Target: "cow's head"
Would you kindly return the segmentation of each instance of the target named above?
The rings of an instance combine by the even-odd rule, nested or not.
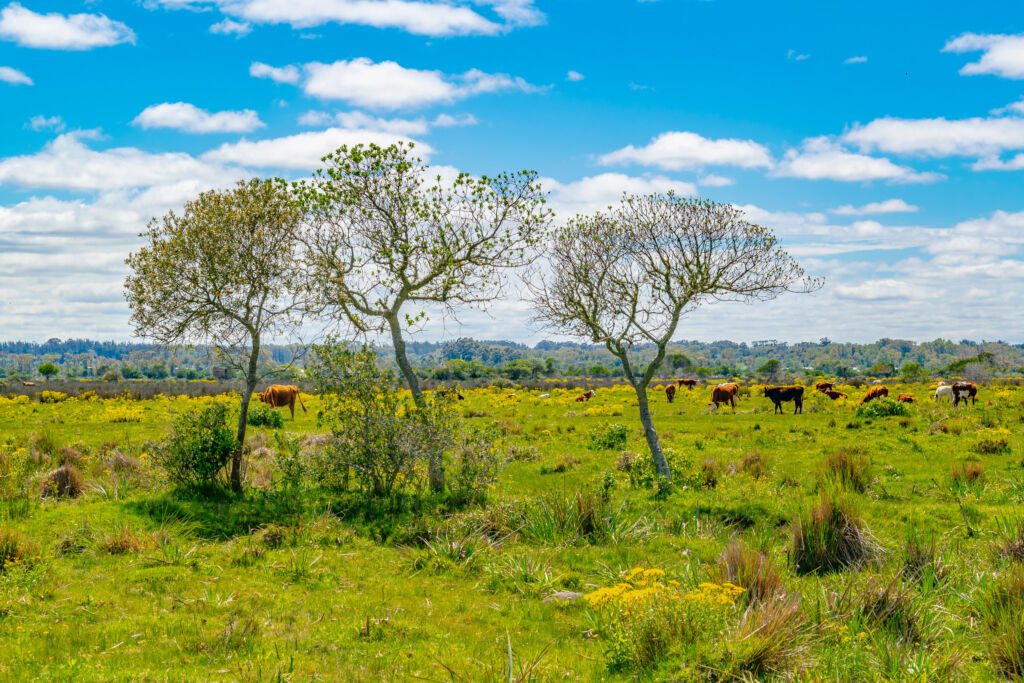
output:
[[[270,393],[269,389],[264,391],[257,394],[258,400],[263,403],[269,403],[269,393]]]

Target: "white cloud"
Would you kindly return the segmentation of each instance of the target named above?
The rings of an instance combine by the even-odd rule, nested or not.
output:
[[[1009,171],[1024,170],[1024,153],[1020,153],[1006,160],[995,158],[988,158],[979,160],[972,164],[972,169],[978,171]]]
[[[1024,115],[1024,98],[1003,107],[997,108],[990,112],[994,115],[1000,116],[1005,115]]]
[[[794,61],[805,61],[811,58],[810,54],[799,53],[795,50],[791,49],[787,51],[787,59]]]
[[[550,193],[549,203],[561,219],[579,213],[586,213],[605,209],[609,206],[618,203],[624,193],[637,194],[665,193],[672,191],[681,196],[693,196],[697,194],[697,189],[693,184],[676,180],[662,176],[649,176],[639,177],[616,173],[605,173],[565,183],[549,178],[541,179],[541,186]]]
[[[250,24],[246,22],[241,22],[235,21],[229,18],[222,19],[222,21],[212,24],[209,29],[210,33],[226,35],[234,35],[238,37],[242,37],[250,33],[252,28]]]
[[[602,165],[633,164],[652,166],[667,170],[677,170],[717,165],[728,165],[746,168],[771,167],[773,162],[770,152],[763,146],[751,140],[729,139],[709,139],[692,132],[673,132],[661,133],[647,145],[639,148],[630,145],[601,156],[599,160]]]
[[[344,101],[356,106],[380,109],[395,109],[421,107],[454,102],[475,95],[514,90],[531,93],[542,90],[521,78],[503,74],[492,74],[473,69],[461,74],[449,75],[439,71],[407,68],[393,61],[375,62],[365,57],[351,60],[342,60],[328,64],[315,62],[304,65],[305,80],[302,87],[306,94],[320,99]],[[287,78],[296,78],[297,71],[287,71]],[[296,69],[292,66],[279,70]]]
[[[343,128],[355,130],[370,130],[399,135],[425,135],[429,129],[429,123],[423,118],[414,119],[388,118],[375,117],[361,111],[338,112],[332,115],[322,112],[309,112],[300,117],[299,121],[301,125],[316,126],[338,124]]]
[[[543,23],[545,17],[534,5],[533,0],[482,0],[455,2],[427,0],[196,0],[192,1],[158,0],[158,4],[168,9],[199,8],[215,4],[222,12],[242,21],[255,24],[285,24],[297,29],[305,29],[331,23],[361,25],[384,29],[396,29],[419,35],[431,36],[496,35],[521,26],[533,26]],[[494,15],[489,18],[474,9],[474,5],[488,7]]]
[[[27,125],[29,128],[35,131],[52,130],[56,132],[61,132],[67,127],[61,116],[52,116],[48,117],[40,115],[32,116]]]
[[[805,140],[800,148],[788,150],[775,172],[777,177],[791,177],[818,180],[825,179],[846,182],[884,180],[896,183],[925,183],[940,180],[942,176],[935,173],[917,172],[908,167],[898,165],[890,160],[851,152],[826,137],[818,137]]]
[[[374,144],[385,146],[410,139],[404,135],[374,130],[336,128],[314,131],[283,137],[252,141],[246,140],[225,144],[204,154],[202,158],[206,161],[225,164],[238,164],[246,167],[303,170],[313,170],[320,166],[322,157],[343,145],[352,146],[356,144]],[[416,154],[424,159],[434,151],[424,143],[416,142]]]
[[[209,112],[185,102],[154,104],[143,110],[133,121],[133,125],[146,129],[162,128],[173,129],[193,133],[227,133],[250,132],[264,126],[255,111],[250,110]]]
[[[876,279],[849,285],[838,285],[835,289],[837,297],[841,299],[851,299],[861,301],[871,301],[894,300],[910,298],[920,298],[926,295],[928,291],[923,288],[914,286],[905,281],[892,279]]]
[[[449,127],[456,127],[473,126],[478,124],[477,119],[471,114],[462,114],[452,115],[445,113],[441,113],[435,117],[432,123],[433,126],[442,128]]]
[[[38,14],[17,3],[12,3],[0,11],[0,39],[15,42],[24,47],[66,50],[86,50],[126,43],[135,43],[135,33],[122,22],[112,20],[102,14],[75,14],[65,15],[58,13]]]
[[[277,68],[260,62],[253,62],[250,67],[250,76],[258,78],[266,78],[278,83],[297,84],[301,77],[301,73],[297,67],[293,65]]]
[[[83,140],[93,136],[79,131],[60,135],[35,154],[8,157],[0,159],[0,183],[32,188],[47,188],[68,190],[95,191],[145,187],[183,181],[215,186],[242,176],[238,169],[209,164],[183,153],[151,153],[135,148],[114,148],[98,151],[85,146]]]
[[[973,75],[990,74],[1012,79],[1024,79],[1024,34],[1007,35],[1003,34],[983,34],[965,33],[951,40],[944,46],[943,51],[957,53],[982,52],[981,59],[967,64],[959,70],[962,75]]]
[[[15,85],[33,85],[33,80],[21,71],[8,66],[0,66],[0,82]]]
[[[919,119],[907,119],[887,117],[874,120],[864,125],[856,125],[843,136],[843,140],[867,151],[876,150],[890,153],[940,157],[961,155],[983,157],[997,155],[1004,150],[1024,149],[1024,118],[1011,117],[1001,118],[974,118],[950,120],[945,118]]]
[[[734,179],[716,174],[707,174],[699,179],[699,185],[707,187],[724,187],[734,185]]]
[[[569,70],[566,75],[566,80],[572,82],[578,82],[584,80],[585,76],[581,73],[577,71],[573,70]]]
[[[846,58],[843,62],[844,65],[862,64],[868,62],[868,57],[860,55],[858,56],[853,56]]]
[[[831,210],[832,214],[855,216],[894,213],[914,213],[918,211],[919,207],[909,204],[901,199],[891,199],[878,202],[873,202],[858,207],[849,204],[841,206]]]

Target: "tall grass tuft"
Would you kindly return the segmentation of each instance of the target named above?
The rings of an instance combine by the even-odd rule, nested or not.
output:
[[[866,491],[870,483],[870,463],[867,457],[863,455],[852,454],[846,451],[839,451],[825,459],[822,477],[828,482],[847,490],[862,493]]]
[[[824,491],[816,504],[804,511],[793,521],[791,556],[797,572],[801,574],[829,572],[862,565],[880,555],[880,547],[862,520],[852,502],[839,494]]]
[[[985,632],[990,659],[996,671],[1008,678],[1018,678],[1024,675],[1024,569],[1017,567],[1003,575],[985,592],[977,600],[975,608]]]
[[[904,543],[901,573],[905,579],[915,582],[925,587],[934,587],[944,582],[948,574],[948,568],[937,549],[934,537],[925,540],[915,531],[911,529]]]
[[[732,647],[729,665],[730,673],[735,680],[762,680],[772,674],[784,673],[792,663],[801,659],[807,648],[803,634],[805,619],[798,600],[776,596],[748,608],[741,621],[737,633],[737,640]]]
[[[749,607],[775,598],[783,593],[784,589],[782,576],[772,560],[763,553],[748,546],[742,540],[733,540],[718,559],[718,569],[720,577],[724,580],[739,586],[747,591],[740,597]]]

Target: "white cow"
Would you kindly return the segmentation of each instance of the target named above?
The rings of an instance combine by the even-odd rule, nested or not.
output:
[[[951,385],[947,385],[943,383],[938,386],[935,391],[933,396],[934,400],[938,400],[943,399],[952,401],[953,397],[953,389]]]

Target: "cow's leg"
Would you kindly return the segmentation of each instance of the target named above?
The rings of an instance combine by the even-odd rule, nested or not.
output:
[[[295,416],[295,400],[293,396],[289,401],[288,405],[291,414],[291,418],[294,422]]]

